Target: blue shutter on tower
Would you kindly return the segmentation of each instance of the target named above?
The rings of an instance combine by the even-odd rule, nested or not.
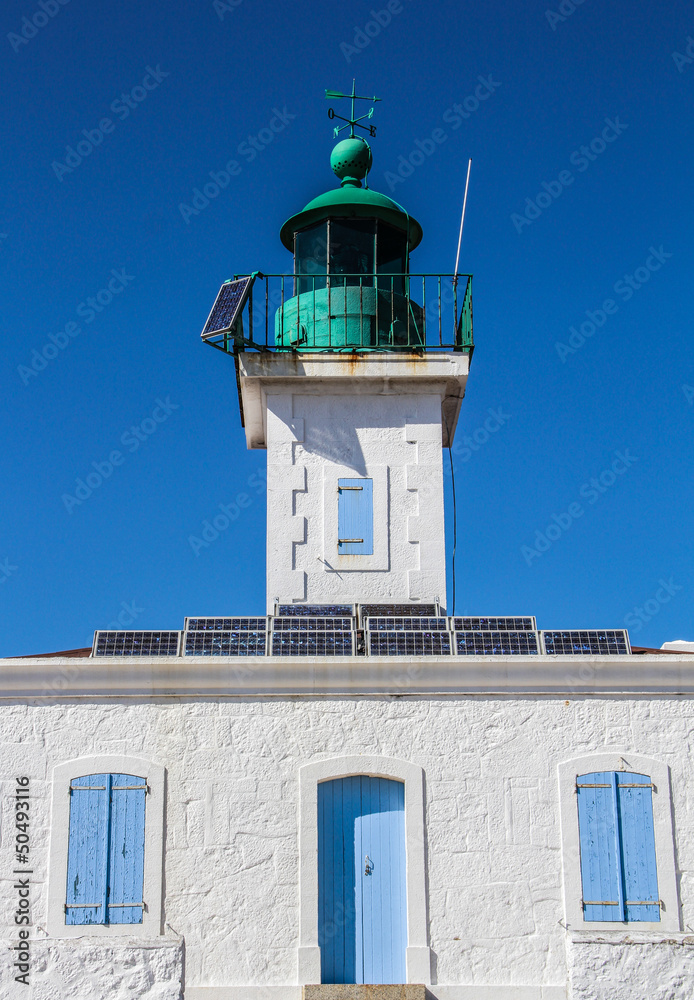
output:
[[[650,778],[646,776],[625,772],[597,772],[577,777],[577,791],[584,921],[660,921]]]
[[[70,808],[66,908],[66,925],[107,923],[107,883],[109,836],[109,811],[111,774],[94,774],[73,779],[70,788]]]
[[[338,480],[338,554],[373,554],[373,479],[350,479],[344,478]]]
[[[111,789],[111,819],[110,828],[108,922],[112,924],[124,924],[141,923],[143,918],[143,902],[146,779],[126,774],[113,774]]]

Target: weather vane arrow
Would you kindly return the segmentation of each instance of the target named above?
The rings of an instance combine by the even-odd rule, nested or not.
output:
[[[372,119],[375,107],[371,107],[368,113],[358,118],[355,117],[355,100],[365,100],[373,103],[382,100],[378,97],[360,96],[355,94],[355,79],[353,79],[353,85],[351,94],[346,94],[338,91],[326,89],[325,96],[327,100],[346,98],[351,100],[351,118],[346,118],[336,114],[331,107],[328,111],[328,116],[331,120],[336,118],[345,122],[343,126],[335,127],[334,132],[336,138],[344,128],[350,127],[350,138],[355,136],[355,127],[363,129],[373,138],[376,134],[376,127],[371,125],[364,125],[358,124],[366,119]]]

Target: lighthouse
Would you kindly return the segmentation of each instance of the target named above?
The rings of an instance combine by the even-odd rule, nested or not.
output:
[[[342,119],[350,134],[335,145],[329,160],[339,184],[321,193],[283,224],[279,237],[293,259],[287,274],[245,274],[222,286],[202,339],[233,355],[247,448],[267,450],[267,612],[272,614],[278,604],[351,605],[359,602],[446,607],[446,552],[444,518],[443,450],[452,444],[473,352],[471,276],[413,273],[409,257],[423,239],[422,227],[403,206],[368,186],[373,152],[357,131],[374,112],[356,119],[354,87],[350,96],[326,91],[329,98],[351,97],[352,117]]]

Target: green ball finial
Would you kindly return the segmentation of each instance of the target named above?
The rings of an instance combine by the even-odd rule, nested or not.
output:
[[[349,184],[361,187],[361,182],[372,167],[372,155],[371,150],[367,142],[358,136],[354,136],[343,140],[336,145],[331,154],[331,166],[334,173],[342,181],[342,185]]]

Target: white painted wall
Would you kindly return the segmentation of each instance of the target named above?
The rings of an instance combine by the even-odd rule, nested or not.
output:
[[[6,958],[16,941],[13,843],[14,777],[31,776],[32,911],[33,921],[32,1000],[54,1000],[58,997],[169,1000],[178,996],[184,938],[186,1000],[297,1000],[301,897],[299,887],[300,768],[339,756],[394,758],[424,769],[429,945],[434,953],[431,992],[439,1000],[652,1000],[678,1000],[694,992],[694,868],[693,697],[406,695],[397,696],[285,697],[42,700],[33,704],[1,703],[0,945]],[[111,953],[103,937],[54,940],[46,935],[52,773],[57,765],[90,755],[129,755],[160,762],[167,768],[164,933],[151,940],[116,938]],[[675,858],[682,908],[681,933],[566,930],[563,866],[577,861],[562,850],[558,764],[596,752],[655,758],[670,769]],[[7,960],[0,963],[0,995],[9,1000],[30,995],[12,981]]]

